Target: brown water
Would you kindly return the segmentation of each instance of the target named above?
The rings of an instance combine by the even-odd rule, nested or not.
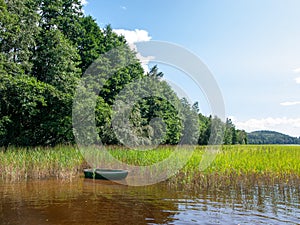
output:
[[[286,187],[277,185],[270,187],[254,187],[246,189],[241,188],[223,191],[208,191],[200,190],[195,193],[190,193],[186,190],[176,190],[166,184],[160,184],[144,187],[133,187],[115,184],[107,181],[96,181],[79,178],[71,182],[54,180],[31,181],[14,183],[0,182],[0,225],[7,225],[25,224],[32,225],[69,225],[120,224],[208,224],[300,224],[300,198],[299,187]]]

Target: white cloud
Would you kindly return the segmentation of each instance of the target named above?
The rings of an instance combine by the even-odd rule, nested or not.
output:
[[[119,6],[122,8],[120,9],[127,10],[127,7],[125,6]]]
[[[292,71],[295,73],[300,73],[300,68],[297,68]]]
[[[238,121],[235,117],[231,117],[232,120],[238,129],[243,129],[249,132],[260,130],[270,130],[279,132],[293,136],[297,137],[300,136],[300,118],[289,118],[285,117],[277,118],[267,117],[269,118],[255,119],[251,119],[244,121]]]
[[[150,35],[149,37],[148,31],[144,30],[137,29],[133,30],[117,29],[112,30],[119,35],[123,35],[127,41],[128,43],[132,44],[137,42],[150,41],[152,37]]]
[[[300,84],[300,77],[297,77],[294,79],[297,84]],[[300,72],[300,68],[297,68],[293,70],[293,72],[299,74]]]
[[[295,78],[296,83],[299,84],[300,84],[300,77],[296,77],[298,78]]]
[[[290,106],[299,105],[300,103],[300,101],[293,101],[291,102],[284,102],[280,103],[280,105],[285,106]]]
[[[84,6],[88,4],[88,1],[86,0],[80,0],[82,5]]]
[[[82,5],[84,6],[88,4],[88,1],[86,0],[80,0]]]
[[[153,38],[149,35],[148,31],[144,30],[137,29],[133,30],[117,29],[112,30],[119,35],[123,35],[128,43],[131,49],[137,52],[138,52],[135,43],[140,42],[149,41]],[[143,56],[139,53],[137,53],[137,58],[141,61],[142,65],[143,68],[145,72],[149,72],[149,68],[148,65],[149,61],[153,59],[153,57],[145,57]]]

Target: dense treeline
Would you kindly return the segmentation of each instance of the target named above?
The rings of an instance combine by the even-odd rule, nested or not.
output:
[[[80,0],[0,0],[0,146],[18,145],[23,146],[52,145],[75,142],[72,121],[72,105],[77,85],[85,72],[90,66],[102,54],[120,48],[126,56],[119,60],[130,60],[129,64],[117,71],[107,81],[98,94],[95,109],[97,130],[103,144],[120,144],[120,139],[115,133],[128,133],[127,139],[136,144],[152,144],[156,141],[166,144],[199,144],[203,145],[216,142],[209,139],[212,135],[226,144],[247,144],[247,136],[245,131],[236,130],[230,119],[223,123],[218,118],[206,117],[199,113],[197,104],[191,105],[184,99],[179,99],[166,82],[161,79],[163,75],[155,65],[149,72],[145,73],[139,61],[127,45],[124,37],[116,35],[110,26],[101,29],[92,17],[83,15]],[[130,131],[113,129],[112,125],[113,105],[121,90],[127,87],[132,81],[145,79],[151,79],[153,96],[139,100],[135,105],[130,114]],[[108,63],[96,71],[106,71],[113,62],[107,62]],[[103,78],[101,73],[96,75]],[[172,99],[172,105],[168,100]]]
[[[249,144],[298,144],[299,146],[300,142],[300,138],[294,137],[277,132],[273,131],[256,131],[248,134],[248,140]]]
[[[209,144],[209,138],[213,129],[211,128],[212,124],[217,124],[219,123],[223,130],[219,133],[223,133],[223,144],[229,145],[232,144],[246,144],[248,143],[247,134],[244,130],[240,130],[235,128],[235,126],[230,119],[227,118],[225,123],[224,123],[218,118],[206,117],[200,113],[199,114],[199,125],[200,123],[199,131],[200,131],[198,143],[200,145],[205,145]]]

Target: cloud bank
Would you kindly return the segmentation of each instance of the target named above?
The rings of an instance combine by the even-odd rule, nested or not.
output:
[[[296,137],[300,136],[300,118],[289,118],[285,117],[277,118],[268,117],[268,118],[255,119],[251,119],[244,121],[240,121],[238,120],[234,117],[230,117],[238,129],[243,129],[249,132],[260,130],[270,130],[279,132],[290,135]]]
[[[295,78],[296,83],[299,84],[300,84],[300,77],[296,77],[298,78]]]
[[[300,101],[290,101],[292,102],[287,101],[289,102],[284,102],[280,103],[280,105],[285,106],[289,106],[300,105]]]
[[[295,73],[300,73],[300,68],[297,68],[292,71]]]
[[[293,72],[299,74],[300,72],[300,68],[297,68],[293,70]],[[296,83],[299,84],[300,84],[300,77],[296,77],[295,80]]]

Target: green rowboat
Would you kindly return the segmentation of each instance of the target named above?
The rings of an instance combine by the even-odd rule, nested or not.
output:
[[[104,169],[84,169],[84,172],[85,178],[95,179],[110,180],[122,180],[126,178],[128,174],[128,171],[126,170],[122,170]]]

